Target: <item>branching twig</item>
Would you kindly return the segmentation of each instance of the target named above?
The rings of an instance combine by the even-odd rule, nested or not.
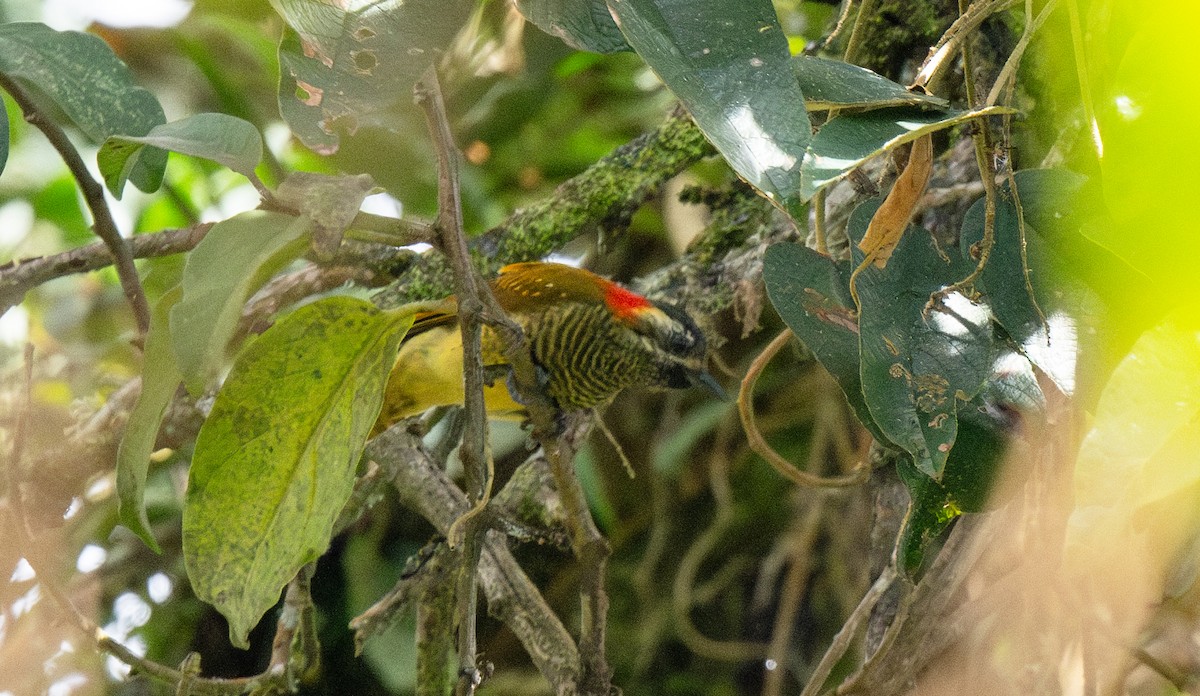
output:
[[[975,268],[964,278],[938,290],[932,294],[925,308],[926,313],[941,305],[944,299],[950,295],[970,288],[982,274],[986,267],[995,244],[995,223],[998,192],[995,183],[995,173],[989,161],[991,150],[991,138],[986,119],[979,119],[974,124],[973,138],[978,170],[985,192],[984,226],[982,240],[971,248],[971,254],[977,261]],[[965,88],[969,107],[974,110],[978,105],[971,56],[968,44],[964,39],[961,48]],[[976,6],[969,6],[967,0],[959,0],[960,19],[966,17]]]
[[[487,292],[471,263],[463,227],[456,152],[435,68],[431,67],[415,88],[416,100],[424,111],[428,128],[436,147],[438,166],[439,211],[435,225],[443,252],[448,256],[454,271],[457,300],[457,310],[463,350],[464,407],[466,418],[460,454],[466,476],[467,494],[474,506],[461,523],[456,522],[453,528],[462,532],[462,564],[458,578],[459,678],[455,690],[457,696],[471,695],[483,679],[476,665],[477,566],[479,562],[480,538],[484,528],[480,514],[484,511],[490,498],[492,464],[488,444],[488,428],[484,394],[485,379],[482,352],[482,293]]]
[[[122,288],[133,312],[140,335],[143,339],[149,327],[150,309],[135,266],[129,243],[121,236],[107,203],[103,187],[90,174],[82,158],[61,127],[40,111],[35,103],[20,85],[6,75],[0,73],[0,86],[10,94],[23,111],[26,120],[42,132],[62,158],[82,192],[93,219],[93,229],[111,253]]]
[[[829,647],[816,666],[800,696],[816,696],[828,678],[834,667],[841,659],[857,634],[860,626],[868,617],[879,600],[896,580],[897,576],[894,566],[888,565],[882,572],[834,637]]]
[[[742,381],[737,402],[742,424],[747,436],[751,449],[762,457],[781,475],[800,486],[811,487],[842,487],[856,485],[865,481],[870,468],[864,464],[848,475],[832,477],[823,477],[798,469],[769,445],[757,426],[752,403],[754,385],[765,366],[792,339],[793,335],[790,329],[784,329],[763,351],[754,361]]]
[[[487,597],[490,613],[506,623],[520,641],[541,673],[550,683],[555,693],[577,691],[580,677],[579,653],[574,641],[513,557],[500,533],[490,532],[484,536],[479,568],[480,584]],[[380,464],[392,478],[403,504],[424,517],[442,534],[447,533],[452,523],[471,508],[466,497],[422,447],[418,438],[400,428],[394,426],[368,443],[366,455]]]
[[[912,86],[928,90],[932,88],[943,71],[953,63],[948,59],[952,56],[969,34],[975,30],[987,17],[994,13],[1008,8],[1020,0],[983,0],[971,4],[951,25],[933,47],[914,80]]]

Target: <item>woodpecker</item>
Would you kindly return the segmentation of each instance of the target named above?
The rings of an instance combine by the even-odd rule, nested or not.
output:
[[[717,382],[702,368],[706,353],[705,337],[684,310],[649,299],[586,270],[550,262],[527,262],[505,265],[490,285],[499,304],[524,332],[546,393],[562,409],[587,409],[607,402],[620,391],[631,386],[681,388],[702,384],[724,396]],[[432,406],[461,404],[464,398],[461,333],[454,313],[428,313],[419,315],[400,348],[386,387],[383,408],[375,429],[377,433],[400,419],[421,413]],[[504,419],[521,418],[525,412],[502,378],[507,367],[500,338],[486,325],[481,336],[485,369],[494,379],[485,389],[485,403],[490,417]]]

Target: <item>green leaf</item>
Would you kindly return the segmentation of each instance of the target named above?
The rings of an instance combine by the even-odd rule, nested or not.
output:
[[[599,53],[611,53],[631,50],[611,16],[605,0],[516,0],[517,9],[529,21],[547,33],[557,37],[572,48]]]
[[[769,299],[789,328],[809,348],[820,363],[838,382],[859,419],[880,442],[888,441],[873,420],[863,395],[860,372],[859,339],[858,321],[849,292],[849,270],[845,264],[838,265],[828,257],[797,243],[780,243],[768,248],[763,260],[763,276]]]
[[[182,287],[176,286],[156,304],[145,343],[141,392],[131,413],[118,449],[116,479],[120,521],[157,553],[161,551],[151,531],[144,504],[145,486],[149,463],[163,416],[182,379],[172,350],[169,329],[169,312],[182,296]]]
[[[113,135],[141,136],[166,121],[161,105],[150,92],[134,84],[130,70],[98,36],[73,31],[57,32],[42,24],[21,22],[0,25],[0,70],[35,94],[46,98],[76,126],[94,141],[101,142]],[[167,157],[166,151],[147,149],[140,152],[128,166],[128,177],[141,191],[152,192],[161,185]]]
[[[231,642],[247,648],[247,634],[278,599],[281,590],[303,565],[318,558],[328,545],[334,522],[350,494],[362,449],[381,408],[384,387],[399,344],[412,321],[412,314],[385,313],[364,300],[334,296],[295,310],[246,347],[237,360],[197,438],[183,515],[183,548],[188,575],[197,597],[214,605],[229,621]]]
[[[994,227],[995,242],[989,260],[977,282],[998,323],[1023,348],[1026,355],[1066,393],[1074,392],[1076,340],[1082,348],[1081,357],[1104,371],[1111,369],[1147,325],[1152,325],[1165,311],[1160,294],[1146,291],[1156,284],[1117,256],[1085,236],[1087,231],[1108,225],[1104,212],[1091,204],[1086,188],[1093,185],[1086,177],[1066,170],[1039,169],[1016,172],[1015,179],[1025,223],[1024,247],[1028,261],[1028,285],[1021,257],[1022,244],[1015,198],[1008,183],[998,186]],[[974,250],[984,236],[985,201],[981,198],[965,213],[960,235],[960,253],[971,264],[976,263]],[[1066,314],[1071,321],[1042,321]],[[1134,315],[1139,322],[1120,321]],[[1049,343],[1044,331],[1049,326]]]
[[[1022,241],[1016,202],[1007,182],[997,188],[996,207],[993,225],[994,245],[976,286],[985,293],[998,323],[1020,344],[1043,328],[1043,312],[1062,306],[1062,301],[1057,299],[1060,280],[1047,266],[1046,249],[1035,229],[1049,229],[1067,222],[1074,199],[1086,177],[1063,170],[1034,170],[1018,172],[1015,177],[1026,224],[1024,246],[1029,263],[1029,282],[1022,256]],[[977,248],[985,233],[985,202],[982,198],[973,204],[964,217],[960,235],[960,251],[964,259],[973,264],[978,262]]]
[[[914,466],[911,459],[903,457],[896,468],[910,495],[910,507],[898,539],[897,559],[910,578],[915,578],[943,531],[961,514],[991,509],[1005,502],[994,497],[995,487],[1010,440],[1002,429],[972,408],[963,410],[957,441],[949,456],[942,481],[935,481]]]
[[[841,61],[805,55],[797,55],[791,58],[808,110],[821,110],[840,108],[874,109],[896,107],[924,107],[944,110],[949,106],[946,100],[912,91],[865,68]]]
[[[279,49],[280,74],[279,101],[281,114],[304,144],[320,154],[331,154],[339,148],[339,129],[351,133],[366,125],[395,128],[396,118],[390,111],[399,104],[412,104],[412,87],[430,65],[436,62],[475,9],[475,2],[446,2],[442,0],[387,0],[356,4],[360,9],[347,11],[331,0],[271,0],[271,4],[289,25],[281,39]]]
[[[226,346],[232,336],[247,298],[268,278],[299,255],[307,246],[312,223],[305,217],[297,218],[278,213],[251,211],[216,224],[188,256],[182,281],[183,297],[170,313],[171,335],[177,363],[190,391],[194,394],[201,393],[209,380],[216,375],[226,359]]]
[[[237,117],[216,113],[203,113],[154,127],[144,136],[116,135],[108,138],[98,152],[97,159],[101,173],[110,191],[119,199],[125,183],[141,152],[149,146],[211,160],[252,179],[255,169],[262,157],[262,139],[254,125]]]
[[[986,311],[957,294],[947,300],[961,300],[925,313],[925,307],[932,293],[966,276],[972,266],[940,252],[929,232],[914,226],[906,231],[885,268],[867,265],[856,279],[861,304],[859,326],[863,393],[873,419],[890,441],[912,455],[916,468],[928,476],[940,480],[956,437],[958,402],[971,400],[981,389],[993,365],[990,325]],[[872,198],[851,213],[848,231],[855,243],[862,237],[881,200]],[[854,263],[862,263],[863,253],[853,243]]]
[[[800,195],[806,202],[819,190],[839,180],[869,159],[883,152],[927,134],[977,118],[1014,112],[1004,107],[989,107],[970,112],[952,110],[920,111],[909,108],[887,109],[840,115],[825,124],[812,139],[802,166]]]
[[[800,164],[811,137],[811,127],[784,34],[770,0],[697,0],[689,3],[670,0],[609,0],[609,6],[628,42],[681,101],[699,127],[737,173],[793,217],[799,217]]]

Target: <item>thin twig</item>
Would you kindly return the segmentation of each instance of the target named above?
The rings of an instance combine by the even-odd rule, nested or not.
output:
[[[988,263],[995,244],[995,225],[997,201],[995,178],[996,174],[990,162],[991,140],[987,119],[978,119],[973,125],[974,131],[972,136],[975,148],[976,162],[985,193],[984,226],[982,240],[971,248],[972,256],[978,260],[975,268],[964,278],[933,292],[923,311],[928,313],[940,305],[949,295],[969,289],[982,274]],[[965,89],[969,108],[973,110],[979,107],[972,68],[973,64],[968,43],[964,40],[961,47]],[[968,15],[975,6],[968,6],[968,0],[959,0],[960,19]]]
[[[135,266],[129,243],[122,237],[108,206],[103,187],[90,174],[82,158],[61,127],[40,111],[36,104],[21,86],[8,76],[0,72],[0,85],[22,109],[25,119],[40,130],[63,159],[82,192],[93,219],[93,229],[111,252],[120,283],[135,318],[140,337],[144,338],[149,327],[150,309]]]
[[[895,567],[888,564],[847,619],[816,666],[800,696],[816,696],[827,680],[834,667],[841,659],[857,634],[861,625],[867,618],[885,592],[890,588],[897,578]]]
[[[784,329],[763,351],[753,362],[742,381],[737,402],[742,424],[752,450],[761,456],[783,477],[801,486],[833,488],[857,485],[865,481],[870,468],[864,464],[849,474],[835,477],[823,477],[798,469],[769,445],[757,426],[752,403],[754,386],[761,372],[770,361],[794,337],[790,329]]]
[[[1093,144],[1096,149],[1098,155],[1103,155],[1089,74],[1083,34],[1080,21],[1077,0],[1068,0],[1068,11],[1071,37],[1084,114],[1087,128],[1092,135]]]
[[[594,422],[597,428],[605,437],[613,448],[630,479],[636,479],[636,473],[631,462],[622,446],[615,436],[607,426],[598,410],[593,409]]]
[[[814,233],[815,249],[818,253],[829,256],[827,237],[826,224],[826,189],[822,189],[813,196],[812,204],[814,212]]]
[[[973,3],[956,19],[932,48],[911,86],[931,91],[942,72],[953,63],[948,58],[954,54],[959,44],[989,16],[994,13],[1009,8],[1021,0],[985,0]]]
[[[841,32],[853,6],[853,0],[843,0],[842,8],[837,19],[835,26],[828,36],[823,40],[820,46],[820,50],[827,50],[829,46]]]
[[[296,678],[319,666],[319,648],[315,634],[314,609],[311,593],[311,578],[315,571],[315,563],[310,563],[302,568],[288,585],[273,640],[271,657],[265,673],[283,675],[290,690],[294,690]],[[293,651],[298,643],[301,648],[299,654]]]
[[[464,406],[466,418],[460,455],[466,477],[466,492],[474,507],[460,525],[457,521],[453,529],[462,531],[462,562],[458,582],[459,654],[459,678],[454,691],[459,696],[472,695],[483,679],[476,665],[476,636],[477,578],[483,518],[479,516],[490,500],[492,462],[488,446],[488,428],[484,392],[485,379],[482,352],[482,322],[483,302],[480,298],[482,284],[471,262],[462,221],[462,209],[458,177],[457,155],[435,67],[431,67],[415,88],[416,100],[425,113],[427,126],[435,144],[439,171],[438,188],[439,211],[435,225],[443,252],[448,256],[454,270],[459,322],[463,348]]]
[[[1032,6],[1032,0],[1026,0],[1026,21],[1024,30],[1016,45],[1003,66],[982,106],[991,106],[998,103],[1001,93],[1014,77],[1021,62],[1024,53],[1033,36],[1041,27],[1058,4],[1058,0],[1049,0],[1035,19],[1031,16]]]

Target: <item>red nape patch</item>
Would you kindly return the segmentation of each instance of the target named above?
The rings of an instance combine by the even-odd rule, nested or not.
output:
[[[605,302],[617,317],[626,320],[630,319],[640,311],[653,306],[653,304],[646,298],[611,282],[605,285]]]

